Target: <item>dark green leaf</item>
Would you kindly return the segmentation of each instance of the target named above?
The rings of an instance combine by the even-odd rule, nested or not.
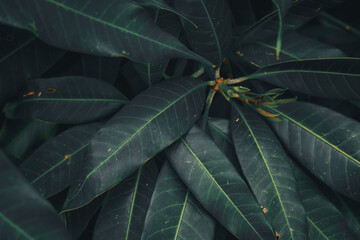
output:
[[[55,135],[57,127],[56,124],[35,120],[13,120],[7,119],[4,124],[0,132],[0,147],[9,155],[15,156],[17,158],[17,162],[15,164],[22,162],[35,148],[39,146],[48,139]]]
[[[294,32],[288,32],[283,35],[282,42],[282,46],[279,57],[279,60],[276,59],[276,46],[274,41],[268,40],[260,41],[243,45],[239,49],[241,55],[250,62],[252,62],[261,67],[272,64],[285,61],[305,59],[316,58],[344,57],[346,56],[338,49],[328,45],[312,39],[303,36]]]
[[[306,211],[308,223],[308,235],[311,240],[350,240],[355,239],[352,235],[349,229],[346,225],[344,218],[338,209],[330,202],[327,199],[317,188],[315,184],[299,167],[292,163],[292,167],[296,178],[300,196],[301,196],[304,207]]]
[[[223,0],[174,0],[174,4],[181,14],[192,20],[197,25],[195,26],[188,22],[183,21],[184,28],[190,44],[194,51],[207,59],[214,64],[220,66],[223,60],[224,56],[228,51],[232,35],[231,15],[231,11],[227,2]]]
[[[206,209],[221,223],[235,235],[240,239],[274,239],[273,234],[261,210],[259,205],[253,197],[248,187],[232,164],[210,138],[203,132],[198,127],[194,126],[187,135],[169,148],[167,151],[171,164],[177,173],[189,189]]]
[[[169,164],[165,162],[160,172],[150,204],[148,212],[146,217],[142,240],[165,240],[172,239],[176,240],[180,239],[195,240],[208,240],[213,239],[215,227],[215,222],[200,205],[179,178]]]
[[[46,240],[50,239],[57,240],[62,240],[71,239],[70,235],[66,231],[65,227],[55,211],[46,200],[42,199],[33,188],[29,186],[23,177],[9,161],[5,155],[0,150],[0,187],[1,191],[0,204],[0,222],[1,228],[0,235],[0,239],[29,239]]]
[[[23,173],[27,179],[41,194],[47,198],[59,192],[70,185],[84,164],[85,160],[86,151],[90,141],[93,136],[100,129],[101,125],[100,123],[90,123],[92,124],[81,125],[70,128],[44,144],[28,157],[24,163],[20,167]]]
[[[64,77],[60,78],[56,78],[29,80],[27,88],[23,96],[18,102],[6,105],[4,109],[8,118],[33,118],[47,121],[65,123],[80,123],[97,120],[110,115],[117,111],[121,106],[127,102],[126,97],[109,84],[95,79],[83,77]]]
[[[332,188],[345,195],[356,200],[360,200],[360,124],[355,121],[329,109],[308,103],[299,102],[286,104],[272,110],[274,114],[279,114],[280,122],[271,122],[276,132],[289,152],[317,177]]]
[[[135,3],[127,0],[121,0],[117,1],[107,0],[98,1],[90,0],[75,0],[67,2],[56,0],[29,0],[20,4],[14,1],[0,0],[0,21],[4,23],[29,30],[42,39],[47,42],[58,47],[74,51],[99,55],[115,57],[123,56],[136,61],[143,62],[155,62],[174,57],[179,57],[190,58],[211,65],[208,61],[189,50],[174,37],[163,31],[151,20],[144,9]]]
[[[272,225],[274,230],[284,239],[307,239],[307,231],[305,211],[297,191],[296,181],[289,162],[290,160],[275,135],[267,124],[255,111],[248,107],[241,107],[237,103],[232,103],[233,107],[232,112],[231,130],[236,152],[243,171],[255,196],[262,207],[263,211],[268,218]]]
[[[59,60],[64,53],[64,51],[50,46],[40,41],[33,35],[25,31],[0,24],[0,102],[0,108],[9,97],[17,97],[18,91],[22,89],[26,83],[27,79],[38,77],[43,73],[57,61]]]
[[[125,178],[141,166],[146,161],[161,151],[185,133],[199,117],[204,104],[205,98],[204,91],[207,84],[193,78],[186,77],[178,79],[170,80],[157,84],[141,93],[109,120],[106,124],[96,135],[91,142],[87,162],[77,181],[70,189],[67,203],[64,209],[65,211],[80,207],[88,203],[94,198]]]
[[[334,58],[332,59],[315,59],[294,61],[290,61],[266,66],[260,69],[255,73],[248,76],[248,79],[257,78],[278,86],[303,93],[321,97],[355,100],[360,100],[360,59],[356,58]]]
[[[126,179],[117,186],[108,192],[95,226],[94,233],[94,239],[102,239],[106,240],[111,239],[124,239],[135,240],[141,238],[144,222],[153,192],[158,173],[157,168],[154,161],[150,161],[142,166],[139,170]]]

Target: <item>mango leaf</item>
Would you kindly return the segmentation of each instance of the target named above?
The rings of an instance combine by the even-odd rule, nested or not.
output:
[[[0,33],[1,37],[0,41],[1,45],[0,54],[0,107],[10,98],[16,97],[18,93],[26,83],[27,79],[38,77],[51,67],[54,63],[58,61],[64,53],[64,51],[50,46],[40,41],[34,36],[32,34],[25,31],[1,24],[0,25]]]
[[[306,211],[308,224],[308,233],[309,239],[320,240],[350,240],[355,239],[346,224],[344,218],[341,213],[319,190],[309,176],[304,173],[299,166],[297,166],[293,163],[291,163],[291,167],[293,168],[299,191],[304,207]]]
[[[165,240],[172,239],[176,240],[181,239],[195,240],[202,239],[214,239],[215,222],[201,206],[179,178],[171,167],[166,161],[161,169],[150,204],[149,209],[146,216],[142,239],[145,240]]]
[[[231,11],[227,1],[219,0],[174,0],[174,4],[177,10],[196,24],[194,25],[188,22],[183,21],[184,29],[191,47],[195,52],[204,57],[214,64],[220,66],[229,48],[232,36]]]
[[[167,67],[169,61],[165,60],[158,64],[144,63],[138,63],[132,62],[133,66],[147,87],[149,87],[159,81],[163,76]],[[164,11],[157,9],[153,17],[154,21],[165,31],[169,33],[178,39],[181,29],[181,23],[176,15],[170,12]]]
[[[197,127],[195,125],[186,135],[166,150],[171,164],[176,172],[189,189],[206,209],[210,213],[231,232],[240,239],[274,239],[272,231],[263,214],[259,205],[252,195],[248,187],[235,168],[222,152],[208,136]]]
[[[272,108],[272,112],[279,115],[281,122],[271,122],[271,124],[284,145],[293,157],[294,156],[304,166],[318,178],[332,188],[341,193],[351,198],[360,201],[360,124],[356,121],[331,110],[326,108],[309,103],[301,102],[289,103],[276,108]]]
[[[64,2],[57,0],[30,0],[20,4],[12,1],[0,0],[0,22],[17,27],[26,29],[32,32],[46,42],[52,45],[65,49],[78,52],[115,57],[123,56],[132,60],[140,62],[155,62],[174,57],[179,57],[190,58],[211,65],[210,62],[187,49],[185,46],[174,37],[163,31],[151,20],[144,9],[137,4],[127,0],[114,1],[110,0],[97,1],[87,0]],[[26,12],[22,11],[26,8]]]
[[[260,115],[248,107],[243,107],[233,102],[231,130],[236,152],[243,171],[255,196],[262,207],[263,212],[267,216],[275,231],[284,239],[307,239],[307,231],[305,211],[298,193],[295,178],[289,162],[290,160],[275,135],[265,121],[261,119]]]
[[[104,127],[100,129],[91,142],[87,162],[79,176],[78,180],[73,184],[69,191],[68,200],[63,210],[66,211],[83,206],[99,195],[124,179],[136,170],[145,162],[160,152],[185,133],[200,116],[205,100],[205,95],[204,91],[207,84],[198,80],[187,77],[170,80],[157,84],[138,95],[107,122]]]
[[[90,123],[92,124],[80,125],[70,128],[47,142],[30,155],[20,167],[24,175],[27,179],[41,194],[47,198],[61,191],[70,185],[84,164],[86,152],[91,139],[100,128],[103,125],[99,123]]]
[[[260,41],[252,43],[244,44],[238,48],[239,53],[247,60],[250,62],[252,62],[261,67],[272,64],[285,61],[305,59],[318,58],[345,57],[345,54],[340,50],[336,48],[326,44],[313,39],[308,38],[299,34],[295,32],[288,32],[283,35],[282,42],[282,46],[279,57],[279,60],[276,59],[276,46],[272,40],[268,40]]]
[[[57,78],[29,80],[27,88],[21,99],[17,102],[5,105],[5,110],[7,118],[33,118],[52,122],[67,123],[80,123],[97,120],[103,118],[112,114],[128,101],[126,97],[109,84],[95,79],[83,77],[63,77]],[[91,109],[96,109],[96,111],[91,111]]]
[[[157,168],[154,161],[150,161],[139,168],[139,170],[130,176],[114,188],[108,192],[96,223],[93,236],[94,239],[135,239],[140,239],[142,232],[145,219],[158,174]]]
[[[42,121],[34,120],[17,120],[7,119],[1,129],[0,134],[0,146],[6,154],[13,156],[17,159],[13,164],[18,164],[22,162],[28,155],[44,142],[56,134],[57,126],[56,124]]]
[[[0,237],[2,239],[34,239],[45,240],[47,239],[62,240],[72,239],[55,211],[48,202],[38,195],[36,191],[32,188],[17,170],[9,161],[3,152],[0,151],[0,187],[1,191],[0,206],[0,222],[1,226]]]
[[[292,61],[269,65],[246,77],[249,79],[257,78],[269,83],[285,88],[303,93],[321,97],[340,99],[359,100],[360,98],[360,59],[356,58],[335,58],[331,59],[315,59]]]
[[[82,235],[86,229],[92,219],[99,211],[99,210],[102,206],[104,198],[107,194],[103,194],[86,206],[82,208],[67,212],[66,211],[63,215],[65,222],[66,227],[67,229],[72,235],[75,239],[79,239]]]

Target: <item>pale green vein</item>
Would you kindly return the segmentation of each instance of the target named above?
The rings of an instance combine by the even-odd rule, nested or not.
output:
[[[31,42],[37,39],[36,38],[34,35],[32,38],[31,38],[27,41],[20,45],[9,53],[10,54],[5,55],[4,57],[0,59],[0,63],[2,63],[2,62],[16,53]]]
[[[178,224],[177,225],[176,233],[174,239],[175,240],[177,240],[177,237],[179,232],[183,217],[187,203],[189,194],[189,191],[187,191],[187,194],[186,194],[183,206],[179,220]]]
[[[318,232],[327,240],[329,240],[329,238],[320,230],[322,229],[319,229],[315,223],[308,217],[307,218],[308,222],[313,225]]]
[[[209,126],[212,128],[221,135],[230,143],[232,144],[232,140],[226,135],[218,128],[212,123],[209,121],[208,122]]]
[[[27,239],[31,240],[35,240],[35,238],[33,238],[19,226],[12,221],[0,212],[0,218],[2,219],[8,224],[16,230],[23,236]]]
[[[116,99],[92,99],[74,98],[32,98],[30,99],[25,99],[21,101],[22,103],[26,102],[39,101],[66,101],[83,102],[111,102],[124,103],[128,101]]]
[[[253,79],[259,77],[267,76],[272,75],[287,73],[304,73],[323,74],[335,75],[346,76],[351,76],[360,77],[360,73],[358,74],[347,73],[339,72],[331,72],[315,70],[303,70],[300,69],[296,70],[280,70],[268,72],[265,71],[265,72],[256,73],[246,76],[247,79]],[[266,70],[266,66],[259,71]],[[270,66],[274,66],[272,65],[267,65]],[[285,63],[287,62],[282,62]]]

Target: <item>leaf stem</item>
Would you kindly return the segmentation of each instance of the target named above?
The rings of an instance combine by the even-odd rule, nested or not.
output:
[[[320,12],[319,15],[330,22],[346,30],[352,34],[358,37],[360,37],[360,30],[357,29],[336,18],[329,14],[325,12]]]
[[[196,78],[197,78],[203,74],[205,72],[203,67],[200,68],[195,72],[191,75],[191,77]]]
[[[226,85],[231,85],[243,82],[251,78],[248,77],[250,76],[243,76],[245,77],[234,78],[236,79],[231,79],[226,81]]]
[[[205,129],[208,117],[210,108],[213,101],[214,97],[216,93],[217,92],[212,89],[209,92],[209,93],[207,97],[205,109],[204,113],[202,117],[201,124],[201,128],[204,132]]]

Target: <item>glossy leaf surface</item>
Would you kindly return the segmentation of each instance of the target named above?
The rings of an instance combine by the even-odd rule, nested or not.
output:
[[[215,222],[201,206],[176,174],[169,164],[165,162],[160,172],[150,204],[148,212],[146,217],[142,240],[166,240],[171,239],[178,240],[182,239],[195,240],[204,240],[213,239],[215,227]]]
[[[0,237],[2,239],[31,239],[48,240],[46,239],[63,240],[72,239],[66,230],[61,220],[55,211],[46,200],[42,199],[34,189],[30,186],[28,184],[21,174],[9,161],[7,157],[0,150],[0,184],[1,194],[0,203],[0,222],[1,226]],[[37,214],[33,214],[35,210]]]
[[[57,78],[29,80],[27,88],[22,97],[17,103],[9,104],[4,109],[8,118],[34,118],[52,122],[67,123],[82,123],[101,119],[112,114],[128,101],[125,96],[109,84],[95,79],[83,77],[63,77]]]
[[[203,132],[198,127],[194,126],[188,134],[170,147],[167,151],[171,164],[184,183],[200,202],[215,218],[240,239],[274,239],[273,235],[263,213],[262,213],[259,205],[252,195],[248,187],[235,168],[232,164],[210,138]]]
[[[26,29],[32,32],[46,42],[53,45],[61,48],[84,53],[115,57],[123,56],[135,61],[142,62],[155,62],[174,57],[184,57],[204,62],[206,64],[211,65],[208,61],[190,51],[174,37],[163,31],[153,22],[142,7],[132,1],[124,0],[117,1],[107,0],[100,1],[90,0],[78,0],[65,2],[58,0],[30,0],[19,4],[18,2],[2,0],[0,3],[0,21],[13,26]]]
[[[271,124],[284,145],[290,153],[293,156],[298,160],[311,172],[318,178],[331,187],[341,193],[353,199],[360,200],[360,150],[360,124],[354,120],[346,117],[329,109],[309,103],[301,102],[290,103],[283,105],[272,111],[278,115],[282,122],[271,122]]]
[[[108,192],[96,223],[93,235],[95,239],[117,239],[115,238],[134,240],[141,238],[144,222],[153,192],[158,174],[155,162],[151,161],[139,168],[139,170],[127,178],[114,188]]]
[[[84,165],[86,153],[90,140],[101,127],[101,123],[90,123],[92,124],[81,125],[70,128],[47,142],[40,147],[26,159],[26,160],[20,167],[24,175],[27,179],[41,194],[47,198],[59,192],[69,186],[76,177],[79,172]]]
[[[289,162],[290,160],[273,132],[260,115],[253,110],[247,107],[242,107],[236,103],[232,103],[233,108],[232,111],[231,132],[235,146],[235,149],[243,171],[255,196],[262,207],[263,211],[268,218],[272,225],[274,230],[284,239],[307,239],[307,231],[305,211],[298,193],[295,178]]]
[[[352,235],[341,213],[317,188],[315,184],[299,167],[292,163],[292,167],[296,178],[299,191],[304,206],[307,214],[308,228],[308,235],[310,239],[318,240],[322,239],[327,240],[351,240],[355,239]]]
[[[331,59],[322,59],[291,61],[265,66],[249,76],[249,78],[256,78],[284,88],[315,96],[340,99],[359,100],[360,98],[360,59],[356,58],[335,58]]]
[[[232,35],[231,20],[231,12],[227,1],[219,0],[174,0],[174,4],[181,14],[192,20],[196,26],[188,22],[183,21],[185,31],[191,46],[195,52],[204,57],[214,64],[219,66],[222,62],[224,57],[228,50]]]
[[[91,142],[87,162],[77,181],[69,191],[68,201],[65,210],[69,210],[75,208],[85,205],[98,195],[102,193],[128,176],[136,170],[145,162],[161,151],[185,133],[199,117],[205,100],[204,91],[207,84],[195,79],[183,77],[183,78],[170,80],[153,86],[140,94],[136,97],[109,120],[104,127],[100,129]]]

